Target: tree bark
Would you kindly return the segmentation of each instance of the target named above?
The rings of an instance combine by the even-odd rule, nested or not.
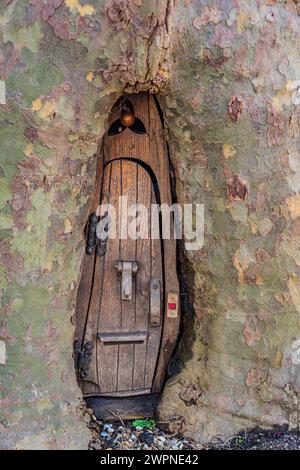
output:
[[[31,0],[27,2],[12,0],[1,11],[0,100],[1,268],[2,318],[0,325],[1,392],[0,443],[1,448],[86,448],[90,433],[77,406],[82,397],[75,378],[72,356],[74,326],[71,322],[84,247],[83,227],[87,219],[95,175],[96,155],[111,107],[124,91],[133,93],[143,90],[158,94],[167,130],[171,159],[175,169],[177,198],[180,203],[205,203],[205,247],[199,252],[186,252],[180,247],[180,266],[183,300],[183,330],[173,365],[176,374],[167,381],[159,408],[159,420],[203,443],[216,436],[225,437],[246,427],[286,424],[299,427],[299,398],[300,284],[299,280],[300,200],[299,192],[300,76],[298,53],[300,31],[299,2],[291,0],[232,0],[200,1],[100,0],[87,2],[70,0]]]

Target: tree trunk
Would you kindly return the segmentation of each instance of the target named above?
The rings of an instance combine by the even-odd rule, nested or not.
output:
[[[180,203],[205,203],[205,246],[201,251],[187,252],[180,246],[180,270],[183,305],[183,329],[170,372],[178,372],[167,381],[159,407],[159,420],[199,441],[207,441],[215,436],[225,437],[244,428],[286,423],[293,427],[299,426],[300,280],[300,194],[299,138],[300,132],[300,74],[298,52],[300,33],[299,3],[295,0],[161,1],[139,0],[53,1],[31,0],[27,2],[7,0],[0,16],[2,39],[0,60],[1,254],[1,285],[3,317],[0,323],[1,411],[0,422],[0,448],[85,448],[90,436],[80,409],[81,392],[76,382],[72,356],[74,327],[72,319],[84,247],[83,228],[88,216],[90,199],[95,181],[96,152],[105,128],[109,111],[117,98],[125,91],[133,93],[143,90],[158,94],[167,130],[171,159],[175,169],[177,198]]]

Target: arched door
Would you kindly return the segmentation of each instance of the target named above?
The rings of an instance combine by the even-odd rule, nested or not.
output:
[[[125,417],[152,415],[158,394],[161,390],[167,366],[175,346],[180,322],[179,289],[176,268],[176,241],[173,237],[161,239],[157,219],[153,237],[152,230],[155,218],[150,209],[151,204],[172,205],[170,171],[164,128],[153,96],[145,93],[125,96],[113,106],[97,159],[98,163],[95,190],[91,198],[87,240],[87,251],[84,257],[81,276],[77,294],[76,317],[75,362],[79,380],[86,400],[98,417],[108,416],[103,411],[118,409],[118,415]],[[147,217],[142,218],[142,235],[136,239],[126,238],[119,232],[120,218],[125,196],[127,205],[142,204],[146,209]],[[114,206],[116,215],[116,238],[110,238],[95,245],[99,223],[98,207],[100,202]],[[123,104],[133,119],[128,126],[124,121]],[[169,233],[173,234],[173,220],[171,216]]]

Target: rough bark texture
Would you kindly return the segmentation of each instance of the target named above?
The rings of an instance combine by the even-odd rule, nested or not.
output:
[[[2,33],[0,63],[0,102],[4,103],[3,81],[6,87],[6,104],[1,104],[0,139],[1,169],[1,304],[4,314],[0,322],[1,362],[5,362],[3,343],[7,351],[6,364],[0,365],[1,387],[0,448],[86,448],[89,433],[77,407],[80,397],[72,362],[73,326],[71,322],[84,247],[83,228],[89,209],[89,200],[94,183],[97,146],[104,131],[109,111],[119,94],[144,90],[156,91],[164,114],[177,182],[177,196],[180,202],[205,202],[205,247],[199,252],[181,253],[181,269],[183,273],[184,309],[183,331],[174,363],[178,372],[166,385],[159,409],[160,419],[200,441],[226,436],[246,426],[288,423],[294,427],[299,425],[300,256],[300,177],[299,154],[300,116],[300,78],[298,46],[300,38],[299,2],[291,0],[156,1],[144,0],[104,1],[54,0],[2,1],[0,20]]]

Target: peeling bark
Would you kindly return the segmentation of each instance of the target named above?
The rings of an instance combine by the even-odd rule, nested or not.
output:
[[[84,246],[83,233],[94,183],[97,148],[104,131],[108,114],[115,101],[124,91],[135,92],[146,90],[157,93],[165,119],[179,202],[205,203],[205,247],[199,252],[181,253],[183,277],[184,316],[177,371],[167,382],[158,411],[160,421],[200,441],[206,441],[215,436],[225,437],[246,427],[288,423],[293,428],[299,427],[299,401],[300,381],[298,352],[300,335],[299,230],[300,206],[299,189],[300,82],[298,52],[300,35],[299,4],[293,1],[201,1],[99,0],[85,2],[65,0],[19,2],[12,0],[1,12],[0,80],[5,81],[6,103],[0,105],[1,260],[1,305],[0,340],[6,344],[6,364],[1,364],[1,447],[6,448],[81,448],[87,445],[89,433],[77,410],[81,395],[75,379],[72,356],[73,327],[71,323]]]

